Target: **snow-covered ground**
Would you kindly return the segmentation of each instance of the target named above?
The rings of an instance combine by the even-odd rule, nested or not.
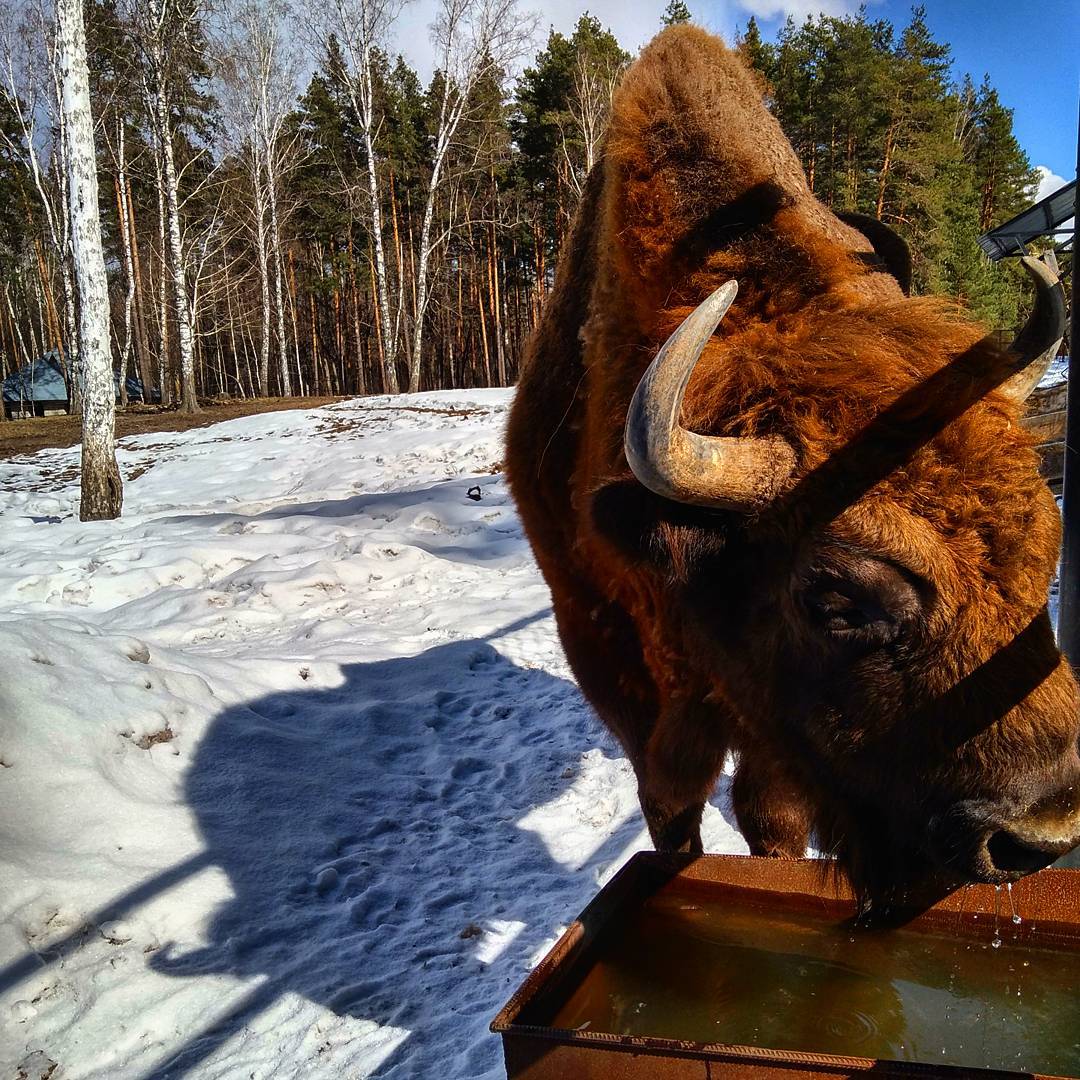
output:
[[[580,698],[558,644],[549,602],[500,473],[507,390],[357,400],[307,412],[278,412],[192,431],[125,438],[120,456],[127,482],[122,520],[82,525],[77,518],[77,450],[48,451],[0,465],[0,841],[0,1076],[75,1078],[500,1078],[501,1049],[486,1025],[530,967],[607,877],[646,841],[630,769]],[[714,852],[746,849],[722,815],[723,791],[706,813],[705,843]]]

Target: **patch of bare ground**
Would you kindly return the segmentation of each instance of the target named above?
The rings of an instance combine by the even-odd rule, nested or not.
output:
[[[293,409],[307,409],[345,400],[341,397],[290,397],[284,398],[230,399],[209,399],[200,401],[201,412],[187,415],[174,408],[135,405],[118,408],[116,419],[116,437],[170,431],[183,431],[203,427],[225,420],[263,413]],[[63,448],[77,445],[81,439],[81,418],[75,415],[0,421],[0,460],[51,448]]]
[[[149,750],[152,746],[171,741],[175,738],[175,734],[167,723],[163,728],[153,732],[145,734],[135,739],[130,732],[121,732],[121,737],[129,739],[139,748],[143,750]]]
[[[379,404],[366,407],[358,414],[328,416],[321,423],[317,433],[327,435],[338,435],[361,434],[369,425],[371,417],[376,414],[415,413],[467,419],[473,416],[484,416],[489,414],[490,410],[484,409],[464,409],[449,407]]]

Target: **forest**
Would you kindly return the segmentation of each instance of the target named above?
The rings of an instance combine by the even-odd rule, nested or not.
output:
[[[584,13],[568,36],[552,29],[536,53],[537,23],[512,0],[443,0],[430,31],[436,70],[426,85],[406,57],[390,52],[396,9],[388,0],[221,0],[86,0],[84,9],[114,368],[168,404],[195,411],[200,396],[337,395],[511,384],[526,337],[537,319],[585,178],[601,154],[610,95],[631,54],[596,18]],[[769,41],[751,17],[735,44],[760,75],[763,93],[804,163],[813,190],[831,208],[870,213],[897,229],[913,245],[917,289],[950,296],[995,327],[1012,327],[1023,312],[1023,284],[1012,271],[988,264],[975,239],[1031,202],[1037,177],[1012,132],[1012,114],[988,80],[954,75],[948,43],[933,40],[920,7],[902,28],[866,14],[790,21]],[[50,349],[60,358],[73,402],[78,402],[78,291],[75,279],[55,17],[45,0],[4,0],[0,28],[0,350],[5,375]],[[682,22],[694,16],[681,0],[670,0],[663,22]]]

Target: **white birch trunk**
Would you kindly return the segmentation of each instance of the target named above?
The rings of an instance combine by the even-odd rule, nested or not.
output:
[[[271,305],[265,219],[266,209],[266,199],[262,176],[262,170],[257,153],[253,147],[252,152],[254,156],[253,171],[255,201],[256,239],[258,258],[262,322],[262,333],[260,344],[258,376],[260,396],[266,397],[270,395],[269,374],[271,326]]]
[[[161,390],[162,404],[172,405],[174,388],[169,371],[169,352],[170,346],[168,316],[168,294],[166,264],[167,215],[165,205],[163,170],[161,159],[160,146],[155,155],[155,165],[158,211],[158,234],[161,275],[159,282],[158,303],[159,329],[158,384]]]
[[[429,269],[431,254],[439,242],[431,236],[436,198],[443,182],[446,159],[459,127],[469,108],[471,94],[487,70],[504,67],[524,40],[514,12],[514,0],[442,0],[432,29],[432,42],[436,49],[437,66],[444,79],[432,165],[417,252],[415,325],[409,371],[409,392],[419,391],[422,360],[424,321],[430,294]]]
[[[194,376],[193,330],[186,278],[186,265],[182,241],[179,210],[178,181],[176,173],[167,95],[163,77],[158,89],[157,114],[156,119],[161,147],[167,211],[168,235],[180,361],[181,389],[181,412],[199,413]]]
[[[441,111],[435,158],[429,183],[420,237],[416,276],[418,280],[413,347],[409,370],[409,392],[414,393],[420,390],[420,381],[424,322],[429,293],[428,268],[432,248],[431,237],[435,200],[440,184],[443,164],[448,149],[462,115],[464,99],[454,108],[449,107],[450,81],[447,75]]]
[[[75,288],[72,269],[76,258],[73,237],[73,216],[67,212],[60,215],[62,227],[62,246],[59,257],[65,301],[66,362],[71,393],[70,401],[73,412],[80,414],[83,380],[80,370],[80,327],[76,317]],[[65,59],[58,39],[50,65],[58,105],[57,114],[58,121],[56,171],[62,206],[70,207],[70,140],[69,125],[64,98],[66,91],[62,71]],[[83,48],[85,54],[85,31],[83,26]],[[79,18],[82,27],[82,13],[80,7]]]
[[[19,323],[11,297],[8,284],[4,282],[4,293],[10,318],[10,324],[18,342],[19,347],[23,355],[23,363],[30,363],[32,358],[31,354],[26,345]],[[17,358],[13,358],[17,369],[19,365]]]
[[[61,277],[64,299],[65,342],[61,345],[70,386],[72,407],[75,411],[79,408],[80,394],[78,322],[76,317],[75,298],[75,289],[68,257],[66,253],[60,258]],[[65,253],[69,245],[66,243],[64,247]]]
[[[396,0],[334,0],[328,5],[322,0],[300,0],[318,38],[320,48],[325,48],[331,36],[336,38],[345,59],[345,86],[361,133],[366,160],[369,233],[377,312],[377,337],[380,343],[384,391],[395,394],[399,392],[396,363],[400,337],[396,325],[392,321],[387,262],[385,255],[375,135],[377,127],[373,80],[373,53],[386,39],[400,7]]]
[[[58,36],[64,113],[68,137],[69,205],[73,249],[80,296],[80,367],[83,407],[82,467],[80,517],[82,521],[118,518],[122,503],[122,483],[115,457],[114,430],[115,393],[111,357],[107,284],[102,249],[93,125],[90,104],[82,0],[57,0]]]
[[[292,390],[289,368],[284,302],[283,273],[274,159],[271,147],[267,144],[265,148],[268,196],[270,215],[270,248],[274,271],[274,301],[282,393],[283,396],[291,396]]]
[[[126,379],[133,341],[133,311],[135,296],[135,279],[126,210],[123,200],[126,185],[125,133],[123,120],[118,123],[118,145],[117,154],[118,174],[116,180],[118,196],[118,220],[120,232],[120,241],[124,256],[126,287],[124,306],[124,335],[121,353],[120,376],[120,390],[122,402],[126,404]],[[144,385],[144,401],[148,389]]]
[[[391,330],[389,294],[386,265],[382,235],[382,225],[374,147],[369,123],[364,124],[364,139],[368,171],[372,238],[375,258],[378,299],[384,334],[384,391],[389,394],[399,393],[396,365],[396,335]]]

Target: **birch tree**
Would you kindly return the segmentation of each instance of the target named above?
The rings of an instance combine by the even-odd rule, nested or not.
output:
[[[82,0],[57,0],[57,37],[63,110],[68,137],[69,208],[75,267],[79,294],[82,394],[82,464],[80,517],[83,521],[117,518],[122,504],[122,483],[115,456],[114,433],[115,396],[109,330],[109,297],[102,249],[93,118],[91,112]]]
[[[570,139],[564,132],[562,150],[571,184],[579,199],[583,191],[586,179],[596,163],[610,114],[612,98],[619,78],[626,65],[619,57],[601,55],[594,58],[586,49],[580,48],[576,51],[572,73],[573,83],[568,102],[568,109],[575,131]],[[568,145],[571,139],[580,145],[580,168],[577,164],[577,156],[571,153]]]
[[[431,31],[439,72],[434,85],[440,86],[431,166],[416,258],[416,297],[415,326],[409,368],[409,392],[417,392],[420,387],[424,322],[429,300],[429,268],[432,253],[440,238],[433,238],[432,229],[436,200],[444,181],[448,153],[462,124],[474,103],[473,92],[479,83],[493,72],[501,73],[516,56],[528,37],[528,29],[516,20],[516,0],[440,0],[440,7]]]
[[[52,23],[41,2],[21,6],[17,16],[14,4],[4,3],[0,10],[0,64],[3,68],[3,86],[14,123],[0,127],[0,138],[12,156],[21,159],[30,174],[46,225],[46,237],[60,275],[63,298],[63,326],[57,328],[55,345],[65,367],[72,401],[77,400],[77,335],[75,293],[71,267],[71,239],[67,209],[66,122],[61,100],[57,47]],[[49,287],[43,276],[42,289]]]
[[[185,74],[188,58],[199,51],[202,0],[126,0],[125,21],[133,49],[140,61],[145,102],[157,155],[170,274],[172,280],[181,376],[181,410],[190,413],[198,412],[194,371],[194,337],[187,277],[187,263],[180,212],[179,178],[174,147],[174,112],[178,87]]]
[[[291,394],[284,294],[284,262],[282,250],[282,190],[294,142],[285,136],[285,126],[297,96],[297,59],[285,29],[286,8],[280,0],[230,0],[223,9],[223,22],[218,36],[216,61],[226,103],[234,119],[236,131],[243,144],[239,152],[248,165],[255,202],[253,209],[262,298],[263,338],[260,347],[260,394],[269,394],[269,341],[272,308],[282,394]]]
[[[380,118],[376,109],[374,71],[375,52],[387,39],[402,5],[394,0],[331,0],[324,6],[321,0],[312,0],[304,13],[317,37],[319,52],[329,53],[331,39],[336,41],[342,63],[340,74],[360,132],[365,156],[369,216],[368,223],[373,255],[377,301],[383,344],[383,380],[385,393],[399,393],[397,370],[398,337],[390,318],[390,290],[384,244],[376,136]]]

